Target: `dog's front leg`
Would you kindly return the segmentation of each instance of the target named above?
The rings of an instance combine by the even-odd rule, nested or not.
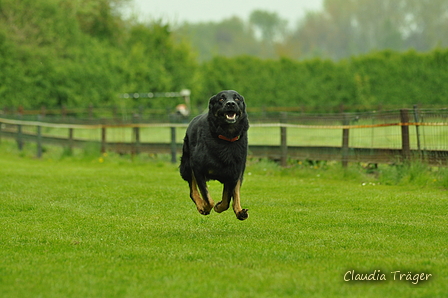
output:
[[[192,181],[189,183],[190,187],[190,197],[195,203],[197,207],[198,212],[204,215],[208,215],[213,207],[214,206],[214,202],[210,196],[208,190],[206,182],[204,178],[197,179],[193,171],[192,174]],[[199,192],[198,190],[199,187]],[[202,194],[202,199],[201,197]]]
[[[240,220],[244,220],[248,218],[248,209],[242,209],[241,207],[240,198],[241,178],[240,178],[237,183],[234,189],[233,194],[233,209],[237,218]]]

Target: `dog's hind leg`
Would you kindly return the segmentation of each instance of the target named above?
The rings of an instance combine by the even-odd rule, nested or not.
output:
[[[233,193],[233,191],[235,187],[235,183],[224,183],[222,196],[222,200],[215,205],[214,210],[218,213],[220,213],[227,210],[229,207],[230,203]]]
[[[196,205],[199,213],[204,215],[208,215],[213,207],[214,203],[209,194],[206,183],[204,179],[198,181],[193,172],[191,182],[189,180],[190,192],[190,196]],[[200,197],[202,193],[202,198]],[[199,187],[199,192],[198,190]]]
[[[248,218],[248,209],[243,209],[241,208],[240,197],[241,179],[239,179],[234,189],[233,194],[233,209],[237,218],[240,220],[244,220]]]

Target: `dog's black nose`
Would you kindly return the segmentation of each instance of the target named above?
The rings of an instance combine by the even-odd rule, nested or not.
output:
[[[234,101],[229,101],[224,105],[227,107],[232,107],[236,106],[236,102]]]

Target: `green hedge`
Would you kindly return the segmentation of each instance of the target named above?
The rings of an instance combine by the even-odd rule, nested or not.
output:
[[[0,0],[0,107],[15,107],[22,106],[27,109],[39,108],[43,105],[49,108],[64,106],[77,107],[93,105],[98,106],[120,104],[119,93],[179,91],[184,88],[196,89],[195,84],[197,64],[188,46],[174,42],[168,25],[157,22],[145,25],[123,20],[114,12],[114,5],[120,1],[103,0],[99,1],[43,0]],[[159,101],[144,104],[160,108],[167,103]],[[142,103],[129,100],[126,105],[138,105]]]
[[[380,105],[443,105],[448,103],[448,49],[438,49],[428,53],[382,51],[339,61],[317,59],[300,61],[290,59],[266,60],[249,56],[231,58],[217,57],[199,65],[187,43],[176,42],[168,25],[158,22],[146,25],[124,20],[113,11],[114,4],[121,1],[21,0],[0,0],[0,107],[35,109],[45,106],[49,108],[118,105],[171,109],[183,99],[167,100],[129,99],[126,103],[118,97],[119,93],[133,93],[177,91],[186,88],[192,90],[192,102],[198,111],[206,107],[209,97],[223,89],[235,89],[246,97],[251,107],[302,107],[307,110],[333,110],[343,105],[352,109],[368,109]]]
[[[264,60],[248,56],[233,58],[217,57],[202,65],[204,89],[200,97],[205,99],[217,90],[230,88],[239,91],[250,101],[250,105],[256,107],[284,106],[289,107],[293,106],[317,109],[324,107],[338,107],[342,105],[347,107],[370,108],[381,105],[410,105],[414,104],[437,105],[448,104],[448,49],[439,49],[429,53],[419,53],[412,51],[402,53],[387,51],[373,53],[336,62],[329,60],[316,59],[305,61],[296,61],[288,59],[274,60]]]

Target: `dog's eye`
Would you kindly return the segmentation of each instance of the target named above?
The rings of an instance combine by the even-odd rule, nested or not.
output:
[[[241,100],[237,97],[238,98],[235,98],[236,103],[237,102]]]
[[[224,102],[225,99],[224,98],[220,98],[219,101],[219,102],[223,103],[221,102]]]

